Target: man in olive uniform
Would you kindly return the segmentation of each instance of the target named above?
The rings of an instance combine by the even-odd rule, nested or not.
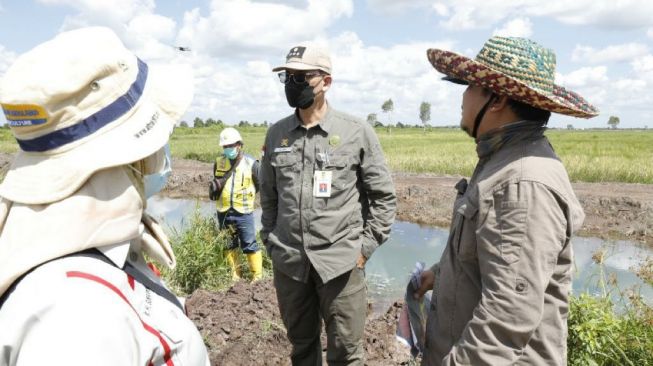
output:
[[[370,126],[359,119],[335,110],[328,104],[325,95],[332,83],[330,57],[326,51],[310,43],[304,43],[290,49],[285,64],[274,69],[284,86],[288,104],[295,109],[294,113],[274,124],[267,133],[261,167],[262,239],[272,259],[274,270],[274,280],[281,314],[293,347],[291,357],[293,365],[319,365],[322,361],[320,317],[324,322],[327,335],[327,361],[331,364],[363,365],[364,356],[362,339],[367,308],[364,266],[377,247],[387,240],[396,210],[396,199],[393,184],[378,139]]]
[[[213,167],[214,177],[210,184],[210,199],[216,200],[217,215],[219,223],[221,229],[231,229],[233,233],[226,255],[234,280],[241,279],[238,260],[239,256],[238,248],[240,247],[247,258],[253,282],[262,278],[262,256],[256,241],[256,236],[254,214],[255,195],[258,189],[258,181],[259,161],[242,151],[243,143],[240,133],[234,128],[229,127],[220,132],[219,143],[223,149],[223,153],[217,157]]]
[[[595,117],[598,111],[578,95],[554,84],[555,53],[527,39],[492,37],[474,59],[439,49],[428,49],[428,58],[435,68],[448,76],[444,79],[469,86],[463,94],[461,126],[475,140],[479,161],[469,182],[463,178],[456,186],[458,192],[449,239],[439,263],[423,273],[418,296],[431,289],[433,293],[427,325],[423,365],[566,365],[567,316],[573,256],[570,238],[583,222],[584,213],[572,189],[566,170],[543,133],[552,112],[583,118]]]

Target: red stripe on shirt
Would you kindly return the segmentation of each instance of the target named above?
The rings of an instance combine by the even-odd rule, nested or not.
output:
[[[135,283],[134,279],[131,275],[127,274],[127,277],[128,283],[130,286],[133,291],[135,288]]]
[[[97,276],[88,273],[77,271],[68,271],[66,273],[67,277],[74,278],[81,278],[93,281],[103,285],[111,290],[125,301],[132,309],[134,311],[141,322],[145,330],[146,330],[158,338],[164,350],[164,360],[167,366],[175,366],[171,359],[170,347],[158,331],[143,321],[138,313],[122,292],[115,286],[111,283]]]

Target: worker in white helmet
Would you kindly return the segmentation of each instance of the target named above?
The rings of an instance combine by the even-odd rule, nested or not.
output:
[[[210,199],[216,201],[218,221],[221,229],[230,228],[234,233],[227,247],[226,257],[231,268],[233,280],[237,280],[241,277],[238,260],[238,247],[240,247],[247,257],[253,281],[259,280],[262,276],[262,256],[256,241],[256,237],[254,217],[254,207],[255,195],[258,190],[258,181],[259,161],[243,152],[243,141],[241,135],[236,129],[229,127],[220,132],[219,144],[223,149],[223,154],[217,157],[213,167],[214,177],[210,184],[209,193]]]

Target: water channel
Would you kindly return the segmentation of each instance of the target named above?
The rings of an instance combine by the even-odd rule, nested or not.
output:
[[[369,295],[373,303],[373,310],[377,313],[385,310],[394,301],[402,298],[409,276],[417,261],[423,261],[429,266],[438,260],[444,248],[448,235],[448,230],[439,228],[422,226],[407,222],[395,221],[390,239],[376,251],[366,267],[368,281]],[[648,257],[653,257],[653,250],[637,243],[626,241],[605,241],[599,238],[583,237],[574,237],[572,243],[574,248],[576,272],[573,282],[573,293],[587,292],[598,295],[602,290],[597,286],[600,268],[592,259],[592,254],[601,249],[607,251],[604,266],[605,276],[616,276],[618,288],[622,291],[636,286],[649,304],[653,303],[653,288],[643,283],[631,270],[639,265]],[[148,201],[148,212],[160,220],[169,231],[174,230],[178,232],[184,228],[188,219],[197,208],[203,216],[215,215],[215,207],[213,203],[200,201],[179,199],[170,199],[155,196]],[[617,303],[621,300],[619,291],[613,291],[612,296]],[[260,209],[255,213],[257,225],[260,225]]]

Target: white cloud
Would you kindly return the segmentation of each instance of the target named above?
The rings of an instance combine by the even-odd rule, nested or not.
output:
[[[427,61],[426,52],[428,48],[452,49],[454,45],[452,41],[430,42],[415,42],[387,47],[366,46],[355,33],[346,32],[328,42],[334,51],[333,58],[335,74],[333,88],[329,96],[336,107],[340,107],[364,119],[370,113],[376,113],[383,124],[391,117],[393,123],[399,121],[412,124],[419,123],[419,105],[424,101],[431,103],[434,111],[438,111],[437,118],[435,112],[432,124],[456,124],[459,119],[459,90],[450,84],[439,80],[442,75],[436,72]],[[383,114],[381,110],[382,103],[389,98],[394,101],[395,109],[392,115]]]
[[[529,18],[520,17],[512,20],[504,24],[502,28],[496,29],[493,33],[493,35],[508,37],[522,37],[527,38],[532,35],[532,23]]]
[[[95,20],[102,21],[102,24],[121,22],[127,22],[135,16],[141,14],[147,14],[153,12],[155,5],[154,0],[114,0],[110,1],[94,0],[36,0],[39,2],[48,5],[64,5],[69,6],[79,11],[80,17],[89,20]]]
[[[14,52],[8,50],[2,45],[0,45],[0,78],[4,75],[7,70],[15,60],[17,56]]]
[[[649,55],[651,54],[638,58],[631,63],[633,69],[634,75],[637,79],[642,79],[647,80],[650,84],[650,86],[653,90],[653,55]],[[653,95],[650,91],[646,94]]]
[[[633,29],[653,25],[653,3],[647,0],[593,1],[595,0],[578,0],[574,1],[562,0],[557,0],[553,1],[549,1],[546,6],[542,6],[538,1],[536,6],[532,6],[527,10],[536,15],[551,16],[560,21],[567,24],[580,25],[593,25],[609,29],[619,28],[622,29]]]
[[[392,12],[400,8],[404,8],[421,6],[426,9],[432,9],[442,18],[441,25],[450,30],[463,30],[488,28],[502,21],[512,19],[516,17],[551,17],[563,23],[577,25],[591,25],[608,29],[633,29],[653,26],[653,2],[646,0],[630,0],[608,1],[582,0],[571,1],[567,0],[548,0],[545,6],[541,1],[533,0],[515,0],[511,1],[499,0],[440,0],[436,2],[427,2],[418,0],[410,1],[378,0],[368,0],[368,2],[381,11]]]
[[[306,6],[307,1],[305,0],[252,0],[252,2],[265,3],[275,3],[282,4],[298,8],[302,8]]]
[[[147,59],[168,59],[174,56],[175,52],[176,24],[172,19],[155,14],[144,14],[136,16],[130,20],[120,33],[125,43],[129,48],[134,50],[141,57]]]
[[[423,42],[418,39],[395,44],[376,42],[374,46],[369,45],[355,33],[346,31],[334,35],[330,28],[341,19],[354,16],[353,0],[212,0],[207,8],[189,9],[178,23],[157,13],[154,0],[116,0],[112,2],[84,0],[36,0],[42,3],[67,6],[73,9],[72,15],[67,17],[62,28],[67,29],[89,24],[110,26],[133,51],[147,61],[186,61],[194,66],[196,87],[195,99],[185,119],[190,122],[195,116],[218,118],[232,124],[241,120],[273,122],[292,112],[286,103],[283,88],[270,68],[282,62],[289,47],[298,41],[311,40],[328,45],[333,52],[334,84],[327,96],[334,107],[363,118],[370,113],[376,113],[384,124],[388,117],[381,112],[381,103],[391,97],[396,104],[392,122],[419,123],[419,104],[424,101],[432,103],[433,125],[456,125],[460,118],[460,104],[463,88],[439,80],[441,76],[428,63],[425,52],[429,47],[455,50],[473,58],[480,46],[447,40]],[[414,0],[408,1],[368,0],[368,7],[383,11],[410,13],[422,9],[438,16],[443,26],[456,30],[486,28],[499,33],[529,37],[542,17],[565,23],[609,27],[641,27],[653,38],[653,20],[640,14],[653,14],[653,2],[629,0],[600,4],[586,0],[552,0],[545,6],[535,0],[483,0]],[[583,61],[583,68],[559,76],[559,83],[579,93],[605,112],[625,116],[625,108],[650,113],[653,102],[653,58],[643,44],[631,43],[609,46],[578,46],[573,54],[575,60],[593,59],[594,65]],[[628,60],[631,56],[632,74],[626,75],[617,67],[608,76],[608,63]],[[0,47],[0,77],[15,55]],[[177,52],[171,45],[189,46],[193,52]]]
[[[648,29],[647,34],[648,37],[653,39],[653,27],[652,27]]]
[[[417,8],[426,8],[430,7],[434,5],[432,0],[406,0],[402,1],[390,0],[367,0],[367,4],[370,9],[374,11],[383,13],[392,14],[401,13],[413,10]],[[436,2],[435,5],[439,5]]]
[[[556,75],[556,82],[563,86],[571,88],[578,88],[594,86],[599,86],[608,81],[607,70],[607,66],[597,66],[595,67],[584,67],[569,73],[565,75],[559,74]]]
[[[430,102],[439,116],[433,119],[432,124],[455,124],[459,121],[460,90],[450,84],[439,80],[441,76],[429,64],[426,57],[426,48],[433,47],[449,49],[454,45],[450,41],[426,43],[418,42],[393,46],[387,48],[368,46],[354,32],[345,32],[335,37],[319,39],[331,49],[334,68],[333,85],[327,96],[334,107],[363,118],[370,113],[376,113],[384,124],[390,116],[394,123],[399,120],[413,124],[418,123],[419,105],[422,101]],[[284,96],[283,87],[271,71],[272,67],[284,60],[282,55],[267,58],[262,54],[248,62],[219,61],[220,57],[199,61],[205,68],[196,73],[197,91],[192,110],[188,113],[189,119],[193,116],[220,118],[230,123],[245,119],[255,122],[269,121],[273,122],[291,113]],[[395,103],[395,110],[392,116],[381,113],[381,103],[391,97]],[[271,51],[267,55],[276,53]]]
[[[483,2],[475,3],[468,0],[457,1],[453,0],[445,0],[441,2],[447,5],[449,16],[440,23],[445,29],[454,30],[466,30],[482,28],[486,28],[506,18],[512,5],[508,5],[507,2],[492,0],[487,0]],[[497,7],[478,5],[484,3],[493,3]]]
[[[441,3],[435,3],[431,5],[436,14],[442,17],[446,17],[449,16],[449,9],[445,4]]]
[[[71,7],[76,12],[66,16],[61,27],[62,31],[88,26],[105,26],[114,30],[127,46],[142,58],[151,60],[158,59],[170,59],[176,56],[174,46],[176,45],[177,25],[173,19],[155,13],[155,5],[154,0],[117,0],[110,2],[95,0],[37,0],[44,4]]]
[[[274,3],[257,3],[247,0],[229,1],[215,0],[211,3],[209,16],[203,16],[197,8],[184,14],[184,23],[179,36],[179,41],[192,47],[219,57],[251,57],[265,52],[286,50],[294,43],[324,36],[326,28],[339,18],[353,15],[353,0],[335,0],[331,1],[309,0],[305,9]]]
[[[176,24],[172,19],[156,14],[142,14],[144,15],[139,15],[131,19],[128,24],[130,34],[136,33],[137,34],[147,34],[158,39],[173,39],[175,35],[175,30]]]
[[[592,47],[579,45],[576,46],[572,54],[572,61],[590,64],[599,64],[613,62],[622,62],[629,61],[635,58],[648,54],[648,46],[644,44],[631,42],[631,43],[616,45],[611,45],[601,49],[596,49]]]

